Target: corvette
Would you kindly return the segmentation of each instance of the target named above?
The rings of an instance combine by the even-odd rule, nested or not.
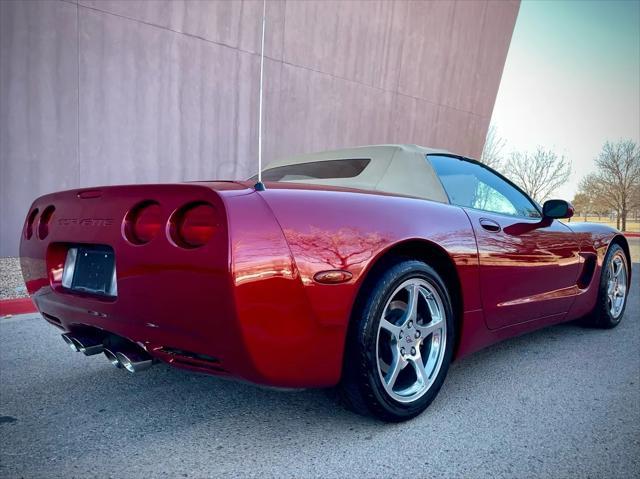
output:
[[[102,353],[116,366],[135,373],[161,361],[180,368],[282,388],[338,387],[346,404],[357,412],[388,421],[402,421],[420,414],[436,398],[452,361],[501,340],[551,325],[579,319],[594,327],[614,328],[624,315],[631,275],[629,246],[623,235],[609,226],[559,221],[574,215],[570,203],[551,199],[541,207],[510,181],[479,162],[443,151],[408,145],[380,145],[304,155],[271,163],[263,172],[263,181],[206,181],[176,184],[112,186],[58,192],[37,198],[27,213],[20,245],[21,266],[29,294],[45,320],[61,330],[63,339],[73,350],[89,355]]]

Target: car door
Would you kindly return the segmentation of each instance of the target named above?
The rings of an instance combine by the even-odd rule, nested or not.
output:
[[[573,232],[560,221],[542,217],[539,207],[510,182],[479,163],[468,160],[440,155],[436,156],[428,155],[429,159],[443,184],[451,203],[463,207],[473,227],[479,252],[480,288],[484,313],[488,327],[494,329],[532,320],[564,315],[569,309],[575,298],[579,268],[579,243]]]

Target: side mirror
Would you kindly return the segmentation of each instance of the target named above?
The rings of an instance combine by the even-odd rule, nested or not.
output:
[[[568,202],[564,200],[554,199],[545,202],[543,206],[543,217],[546,218],[558,219],[563,218],[571,218],[574,214],[574,209],[572,205]]]

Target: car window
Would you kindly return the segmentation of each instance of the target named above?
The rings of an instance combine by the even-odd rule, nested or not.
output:
[[[293,181],[319,179],[327,179],[350,178],[358,176],[366,167],[370,163],[371,159],[341,159],[337,160],[329,160],[301,163],[288,165],[267,169],[262,172],[262,178],[266,181]],[[253,179],[257,179],[256,175]]]
[[[538,210],[528,197],[516,188],[490,170],[476,163],[451,157],[436,155],[428,155],[428,159],[434,168],[452,204],[508,215],[540,218],[541,216]]]

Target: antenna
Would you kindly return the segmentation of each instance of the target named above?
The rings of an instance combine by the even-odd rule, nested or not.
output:
[[[264,191],[265,187],[262,181],[262,126],[263,94],[263,82],[264,60],[264,47],[265,39],[266,17],[266,0],[263,0],[262,30],[261,47],[260,72],[259,101],[258,137],[258,181],[253,187],[258,191]]]

